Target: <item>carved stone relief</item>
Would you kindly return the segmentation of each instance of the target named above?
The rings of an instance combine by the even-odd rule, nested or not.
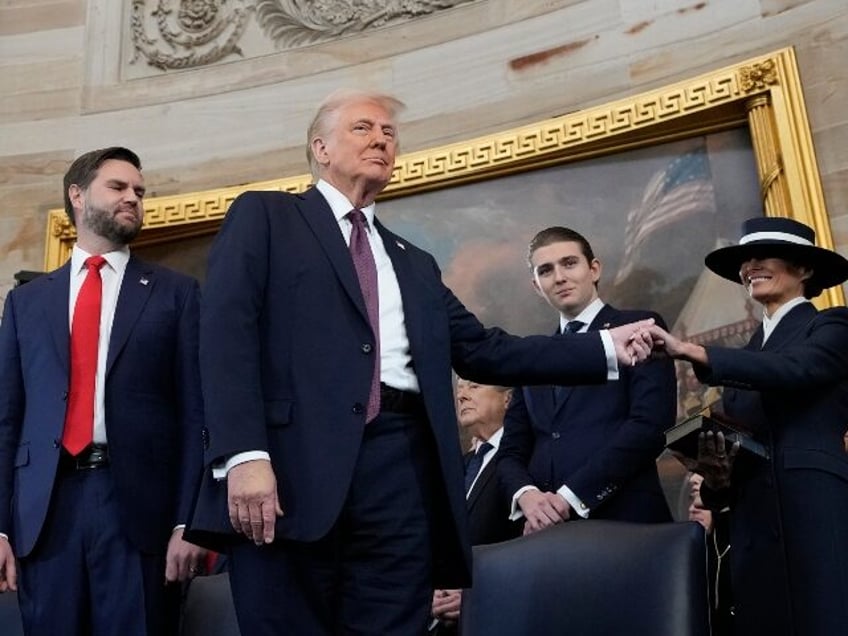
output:
[[[143,62],[162,71],[200,67],[243,54],[239,44],[253,17],[263,36],[276,51],[293,49],[404,22],[457,6],[482,0],[133,0],[130,21],[130,31],[133,53],[131,63]]]

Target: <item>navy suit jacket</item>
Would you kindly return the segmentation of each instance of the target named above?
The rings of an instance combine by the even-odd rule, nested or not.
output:
[[[163,554],[174,526],[187,520],[202,468],[202,409],[197,352],[199,307],[198,284],[192,278],[130,257],[119,293],[108,352],[105,388],[105,417],[110,457],[123,530],[139,551]],[[24,557],[32,550],[45,523],[59,459],[69,383],[69,299],[70,263],[11,292],[7,295],[0,333],[0,531],[9,535],[17,557]]]
[[[515,392],[505,419],[505,430],[500,449],[499,474],[505,490],[510,498],[523,486],[534,485],[543,491],[556,491],[565,483],[589,509],[590,517],[643,522],[671,521],[671,516],[659,481],[655,460],[664,447],[663,431],[674,424],[676,412],[676,385],[673,361],[665,358],[634,367],[621,367],[618,381],[596,386],[572,386],[559,389],[565,394],[556,402],[552,386],[525,387]],[[606,304],[588,329],[595,330],[653,317],[662,325],[662,319],[655,313],[640,311],[620,311]]]
[[[702,485],[702,498],[711,507],[730,505],[732,594],[735,611],[734,622],[738,633],[799,634],[825,635],[844,632],[848,619],[848,452],[845,436],[848,432],[848,308],[837,308],[819,312],[808,302],[789,310],[762,347],[763,329],[759,327],[744,350],[706,346],[710,367],[695,366],[699,380],[725,388],[722,404],[727,415],[754,428],[755,436],[770,450],[770,461],[740,453],[735,463],[729,492],[717,493]]]
[[[318,540],[330,530],[342,509],[361,444],[376,347],[350,254],[332,210],[317,189],[298,195],[270,192],[247,192],[235,200],[211,251],[201,314],[201,359],[207,427],[207,464],[246,450],[269,451],[285,515],[276,520],[276,537],[307,541]],[[376,225],[397,275],[413,364],[434,438],[446,496],[438,498],[435,562],[437,585],[458,587],[468,583],[470,558],[463,487],[463,465],[455,424],[451,366],[462,376],[485,383],[508,385],[523,382],[603,382],[607,372],[600,337],[584,336],[569,340],[540,337],[520,338],[481,325],[443,284],[434,258],[388,230],[378,221]],[[234,534],[227,515],[226,482],[216,482],[207,470],[192,524],[191,539],[220,549]]]
[[[516,521],[509,521],[510,501],[501,487],[497,477],[497,465],[500,458],[500,451],[497,451],[479,474],[467,498],[467,503],[469,523],[469,534],[472,545],[481,545],[505,541],[521,535],[523,524]]]

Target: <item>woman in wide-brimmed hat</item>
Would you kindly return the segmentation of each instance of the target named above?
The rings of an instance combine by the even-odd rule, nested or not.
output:
[[[700,491],[705,504],[714,508],[731,507],[731,560],[735,634],[827,636],[848,633],[848,379],[848,309],[841,307],[818,312],[809,299],[848,279],[848,261],[835,252],[816,246],[814,230],[792,219],[759,217],[745,222],[740,244],[715,250],[705,258],[706,266],[718,275],[741,285],[764,307],[763,323],[743,349],[697,345],[679,340],[659,328],[651,328],[653,336],[671,356],[692,362],[700,381],[725,388],[722,403],[725,415],[747,425],[771,453],[768,460],[730,448],[711,436],[704,438],[698,460],[706,479]]]

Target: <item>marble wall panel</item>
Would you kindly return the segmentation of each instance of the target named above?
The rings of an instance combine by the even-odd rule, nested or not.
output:
[[[788,45],[796,47],[824,187],[839,249],[848,251],[848,70],[848,5],[842,0],[509,0],[484,0],[463,5],[442,14],[296,51],[284,52],[245,45],[245,54],[202,69],[146,74],[128,66],[132,51],[125,38],[130,0],[5,0],[0,3],[0,78],[6,88],[0,108],[0,297],[18,269],[40,269],[43,252],[45,209],[61,205],[60,178],[72,157],[96,146],[126,144],[140,152],[150,193],[163,195],[305,173],[304,132],[316,103],[336,86],[362,85],[397,92],[408,104],[403,131],[403,148],[409,151],[471,138],[633,94]],[[244,33],[247,38],[264,37],[256,30]]]

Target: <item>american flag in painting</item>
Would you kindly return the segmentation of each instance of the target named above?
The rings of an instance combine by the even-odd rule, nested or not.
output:
[[[706,148],[702,146],[676,158],[653,176],[645,188],[640,204],[628,213],[624,254],[614,284],[622,282],[632,271],[637,263],[639,248],[651,234],[664,227],[701,212],[715,213],[716,207],[714,190]]]

